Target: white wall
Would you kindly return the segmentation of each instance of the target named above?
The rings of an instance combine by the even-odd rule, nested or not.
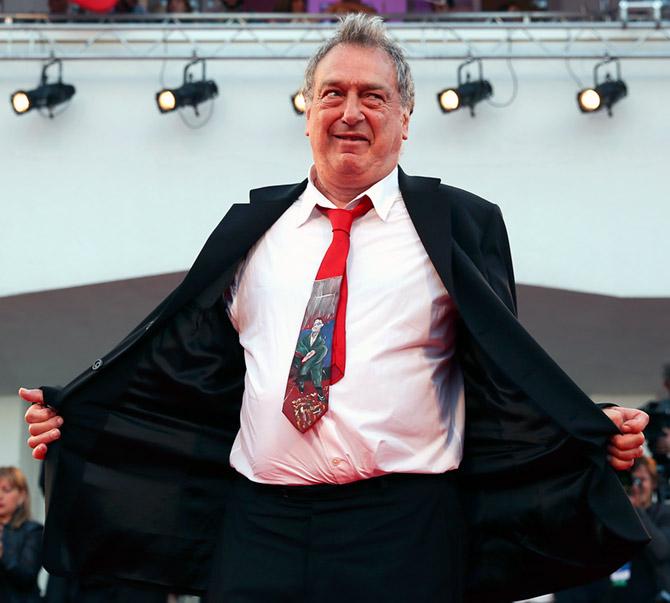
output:
[[[9,397],[0,397],[0,424],[3,428],[0,434],[0,465],[5,466],[18,466],[20,462],[19,440],[21,434],[19,429],[20,419],[20,408],[17,398]]]
[[[34,114],[16,117],[7,103],[0,107],[0,151],[3,186],[0,201],[0,296],[179,270],[188,267],[206,237],[233,201],[246,201],[248,188],[303,179],[311,158],[301,119],[292,114],[287,98],[299,85],[303,65],[298,61],[221,61],[208,63],[208,76],[217,80],[220,90],[212,120],[201,130],[187,129],[177,115],[159,115],[153,97],[159,86],[160,62],[66,62],[63,79],[77,85],[77,94],[67,111],[51,121]],[[515,62],[519,80],[519,98],[505,110],[482,105],[475,120],[464,112],[442,116],[434,99],[439,88],[455,83],[456,61],[416,61],[417,105],[402,162],[407,172],[441,176],[446,182],[469,189],[501,205],[508,223],[519,282],[622,296],[669,296],[666,262],[670,256],[668,178],[670,127],[670,61],[630,61],[622,65],[630,96],[615,106],[612,119],[605,114],[581,115],[575,105],[576,86],[560,60]],[[39,64],[4,62],[0,77],[0,98],[7,99],[14,89],[33,85],[39,76]],[[511,81],[505,62],[484,64],[500,102],[510,95]],[[181,79],[182,64],[171,62],[166,65],[166,82],[176,85]],[[593,63],[574,61],[574,69],[589,82]]]

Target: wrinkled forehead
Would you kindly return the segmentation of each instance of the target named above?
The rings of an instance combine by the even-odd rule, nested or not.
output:
[[[316,66],[314,79],[317,86],[327,85],[334,81],[354,81],[360,84],[373,85],[377,87],[386,87],[399,93],[396,65],[391,57],[385,50],[376,46],[369,46],[346,43],[341,43],[333,47],[324,55]]]

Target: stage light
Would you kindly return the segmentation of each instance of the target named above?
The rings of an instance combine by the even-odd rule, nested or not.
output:
[[[159,109],[163,112],[168,112],[174,110],[176,106],[176,98],[174,92],[171,90],[162,90],[158,95],[157,101],[159,106]]]
[[[198,105],[203,103],[218,96],[218,88],[214,80],[206,80],[205,59],[194,59],[185,66],[182,86],[172,89],[166,88],[156,93],[156,101],[158,108],[161,113],[168,113],[180,108],[189,106],[193,108],[196,115],[199,116]],[[202,70],[202,79],[194,81],[193,75],[190,71],[192,67],[201,62]]]
[[[22,91],[17,91],[12,95],[11,100],[14,110],[17,114],[21,114],[27,112],[31,106],[31,102],[28,94]]]
[[[607,109],[608,115],[612,117],[612,106],[627,95],[627,89],[626,85],[621,78],[620,64],[618,59],[610,58],[597,64],[594,69],[594,87],[584,89],[578,92],[577,99],[579,109],[584,113],[592,113],[601,110],[603,107]],[[604,79],[598,82],[598,71],[602,66],[615,61],[617,69],[617,80],[612,79],[610,72],[606,74]]]
[[[306,101],[302,91],[299,90],[291,96],[291,100],[292,106],[294,110],[297,115],[303,115],[306,110]]]
[[[62,61],[59,59],[53,59],[44,65],[38,87],[32,90],[17,90],[11,95],[10,99],[13,110],[18,115],[24,114],[35,108],[46,108],[50,117],[54,117],[53,108],[71,99],[75,93],[75,88],[71,85],[62,83]],[[53,65],[58,65],[59,71],[58,80],[52,83],[48,83],[47,70]]]
[[[474,117],[474,109],[475,105],[485,99],[490,98],[493,94],[493,88],[488,80],[483,79],[483,73],[481,59],[470,59],[460,65],[457,72],[458,85],[454,88],[447,88],[437,93],[437,97],[439,106],[443,113],[450,113],[464,107],[469,107],[471,116]],[[466,73],[466,78],[464,83],[462,79],[462,72],[465,67],[473,62],[477,62],[479,71],[479,79],[470,81],[470,72]]]
[[[459,108],[460,103],[460,99],[459,95],[457,91],[453,89],[446,89],[439,93],[438,97],[438,101],[443,112],[450,112],[455,110]]]
[[[584,112],[595,111],[601,106],[601,98],[597,91],[593,89],[589,88],[581,91],[578,96],[578,102],[580,107]]]

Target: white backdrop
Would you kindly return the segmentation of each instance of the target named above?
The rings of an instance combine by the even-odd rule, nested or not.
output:
[[[311,157],[302,122],[291,110],[288,96],[299,86],[303,65],[298,61],[259,61],[210,61],[207,75],[217,81],[220,91],[211,121],[201,130],[187,129],[177,115],[159,115],[154,102],[161,64],[157,62],[73,62],[64,64],[64,80],[78,88],[69,109],[51,121],[34,114],[16,117],[7,102],[0,110],[0,150],[2,177],[0,236],[0,296],[182,270],[189,266],[205,239],[233,201],[245,201],[250,187],[300,180],[305,176]],[[577,86],[561,61],[515,61],[519,82],[518,99],[503,110],[482,103],[474,120],[465,111],[443,116],[436,106],[436,91],[455,82],[456,61],[414,61],[413,66],[417,83],[417,103],[401,164],[408,173],[440,176],[445,182],[468,189],[501,205],[508,224],[519,282],[612,295],[666,297],[670,295],[666,266],[670,255],[669,151],[670,145],[670,61],[628,61],[622,65],[630,96],[614,107],[614,114],[580,115],[575,102]],[[0,98],[8,99],[14,89],[33,86],[39,77],[39,64],[4,62],[0,74]],[[512,82],[505,61],[484,64],[499,103],[509,97]],[[169,62],[165,74],[168,84],[180,84],[183,64]],[[573,61],[573,67],[584,81],[591,82],[592,62]]]

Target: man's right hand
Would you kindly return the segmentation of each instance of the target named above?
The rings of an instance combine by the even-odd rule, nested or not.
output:
[[[43,392],[39,389],[30,389],[20,388],[18,393],[21,398],[31,404],[25,415],[25,419],[29,426],[29,432],[31,437],[28,438],[28,444],[33,450],[32,454],[34,458],[42,460],[46,457],[48,444],[60,438],[60,428],[63,423],[63,419],[52,409],[44,405]]]

